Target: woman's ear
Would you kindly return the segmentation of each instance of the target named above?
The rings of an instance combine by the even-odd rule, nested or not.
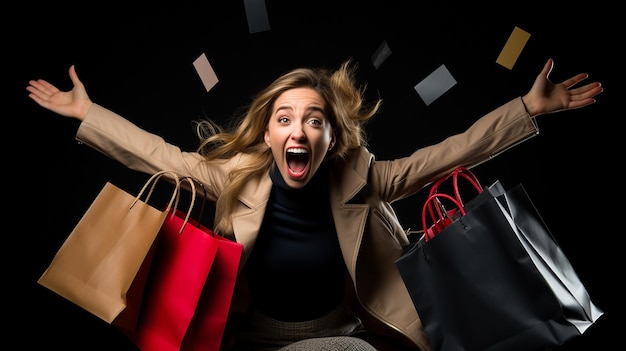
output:
[[[266,128],[264,135],[264,140],[267,146],[270,147],[271,147],[269,135],[269,132]]]
[[[330,142],[328,149],[328,151],[332,150],[333,146],[334,147],[336,139],[335,140],[335,136],[333,133],[333,135]]]

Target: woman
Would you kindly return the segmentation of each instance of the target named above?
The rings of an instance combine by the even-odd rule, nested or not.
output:
[[[538,115],[589,106],[603,89],[598,81],[575,88],[588,74],[580,73],[557,85],[548,80],[554,62],[549,58],[527,95],[515,98],[479,119],[464,132],[450,137],[440,143],[417,150],[407,157],[379,162],[366,148],[363,124],[377,113],[381,100],[369,105],[363,101],[364,88],[355,84],[355,65],[346,60],[336,71],[304,68],[292,70],[277,79],[257,95],[235,129],[226,131],[209,122],[199,123],[199,134],[204,140],[197,152],[186,152],[143,130],[109,110],[91,101],[73,66],[68,70],[74,88],[63,92],[44,80],[32,80],[27,87],[30,97],[41,106],[61,115],[81,120],[76,139],[134,169],[149,174],[162,170],[172,170],[182,175],[194,177],[203,183],[209,200],[216,202],[215,231],[245,245],[240,272],[223,347],[228,350],[397,350],[402,349],[431,350],[428,339],[395,264],[408,240],[391,206],[393,201],[412,195],[429,183],[461,165],[472,167],[539,133],[535,120]]]

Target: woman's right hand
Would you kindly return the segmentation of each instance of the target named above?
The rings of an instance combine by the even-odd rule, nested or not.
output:
[[[68,91],[61,91],[53,85],[42,79],[34,80],[30,80],[26,90],[30,92],[29,97],[41,106],[47,109],[63,116],[76,118],[82,121],[85,117],[92,104],[83,84],[79,79],[73,64],[69,69],[70,78],[73,84],[72,90]]]

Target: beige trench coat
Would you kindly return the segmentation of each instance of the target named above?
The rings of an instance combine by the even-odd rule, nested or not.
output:
[[[366,323],[387,335],[392,334],[420,350],[431,350],[418,315],[396,267],[395,260],[403,254],[402,246],[409,242],[391,206],[394,201],[412,195],[429,183],[461,164],[472,167],[495,156],[506,149],[537,134],[538,129],[534,120],[526,111],[519,96],[480,118],[465,132],[450,137],[437,144],[417,150],[407,157],[386,161],[379,161],[365,148],[356,151],[344,162],[338,162],[331,167],[330,197],[332,210],[342,252]],[[205,184],[208,199],[215,201],[223,189],[229,170],[246,156],[239,155],[219,166],[204,167],[201,155],[194,152],[184,152],[160,137],[145,131],[109,110],[94,104],[77,130],[77,140],[105,154],[132,169],[149,174],[162,170],[173,170],[180,174],[193,176]],[[234,233],[222,233],[245,245],[242,266],[253,248],[264,215],[272,184],[271,179],[267,176],[260,179],[251,179],[240,194],[238,207],[232,214]]]

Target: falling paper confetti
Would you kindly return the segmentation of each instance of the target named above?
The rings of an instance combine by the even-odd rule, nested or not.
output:
[[[372,56],[372,62],[375,68],[378,69],[383,62],[391,55],[391,51],[386,41],[383,41],[381,44]]]
[[[214,86],[218,83],[218,79],[205,54],[204,53],[196,59],[193,64],[207,92]]]
[[[522,50],[526,44],[531,34],[523,30],[516,26],[505,44],[496,61],[499,64],[509,69],[512,69],[520,54]]]
[[[446,67],[443,64],[414,87],[426,105],[429,105],[456,84],[456,80],[452,76]]]
[[[244,4],[249,28],[249,33],[254,33],[266,31],[270,29],[270,26],[266,7],[265,0],[244,0]]]

